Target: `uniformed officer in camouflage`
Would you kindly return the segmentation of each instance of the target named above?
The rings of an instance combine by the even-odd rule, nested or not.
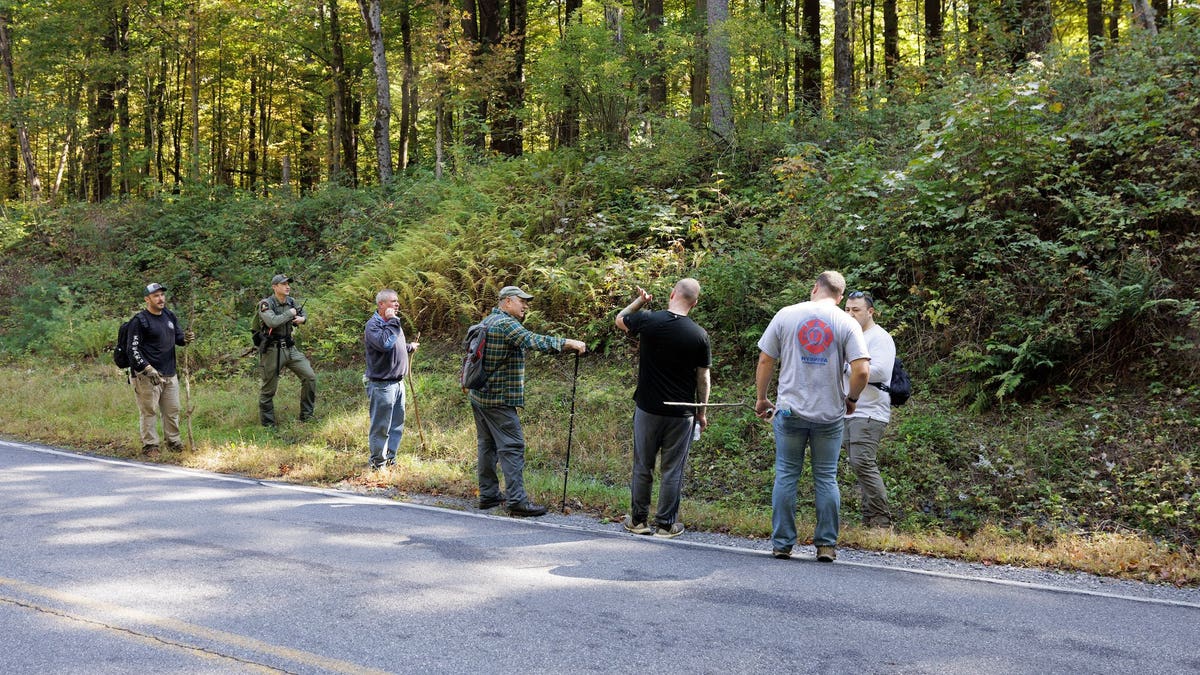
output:
[[[309,361],[295,345],[293,337],[295,328],[306,321],[305,310],[290,297],[290,283],[292,279],[283,274],[277,274],[272,279],[273,294],[259,303],[254,321],[262,382],[259,401],[261,423],[267,427],[275,427],[275,420],[273,399],[277,389],[279,376],[284,368],[291,370],[301,380],[300,413],[301,423],[313,419],[316,396],[316,376]]]

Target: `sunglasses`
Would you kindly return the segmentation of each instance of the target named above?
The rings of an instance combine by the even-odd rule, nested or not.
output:
[[[874,307],[874,300],[870,293],[860,290],[856,290],[850,292],[847,296],[848,299],[857,299],[862,298],[867,302],[869,306]]]

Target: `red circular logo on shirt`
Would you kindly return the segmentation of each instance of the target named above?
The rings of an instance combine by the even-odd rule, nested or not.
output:
[[[797,336],[802,347],[812,354],[819,354],[825,351],[834,340],[834,336],[832,328],[822,320],[813,318],[801,326]]]

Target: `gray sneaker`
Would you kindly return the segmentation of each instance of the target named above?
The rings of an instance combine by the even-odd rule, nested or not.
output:
[[[653,530],[647,525],[646,521],[633,522],[631,515],[626,515],[623,521],[623,525],[624,529],[632,533],[642,535],[648,535],[653,534]]]
[[[685,529],[684,525],[680,522],[676,522],[665,528],[660,525],[655,528],[654,536],[665,538],[674,538],[684,533]]]

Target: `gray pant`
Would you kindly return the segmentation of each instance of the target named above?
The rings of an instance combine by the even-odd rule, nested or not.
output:
[[[658,415],[635,408],[633,427],[634,450],[631,489],[631,518],[635,524],[648,520],[655,461],[661,449],[661,478],[657,513],[654,519],[658,526],[667,529],[677,520],[685,464],[690,450],[694,421],[693,416],[675,417]]]
[[[514,406],[480,406],[472,402],[472,409],[477,431],[477,471],[480,500],[498,499],[501,495],[499,480],[495,469],[498,461],[504,477],[505,487],[504,495],[509,506],[517,505],[528,500],[523,484],[523,475],[525,455],[525,441],[521,424]]]
[[[857,489],[862,506],[862,519],[864,524],[875,526],[889,526],[891,522],[891,511],[886,488],[880,474],[877,462],[877,452],[880,441],[886,428],[886,423],[870,418],[852,417],[845,420],[845,436],[850,465],[857,476]]]

